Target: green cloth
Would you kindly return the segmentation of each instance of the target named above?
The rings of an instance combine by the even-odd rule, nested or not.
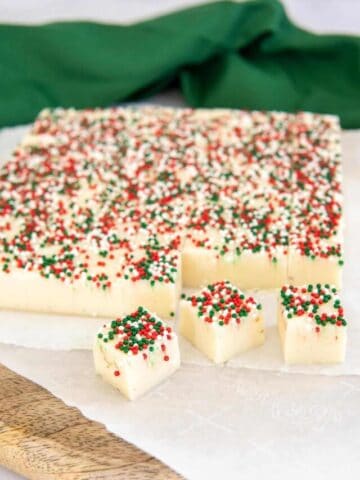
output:
[[[339,114],[343,128],[360,128],[360,37],[337,35],[315,35],[294,26],[287,17],[281,4],[274,0],[256,0],[243,3],[221,2],[207,4],[129,26],[103,24],[88,22],[64,22],[33,26],[0,25],[0,127],[32,121],[41,108],[60,106],[88,107],[103,106],[148,96],[177,81],[188,104],[195,107],[227,107],[251,109],[272,109],[289,111],[306,110]]]

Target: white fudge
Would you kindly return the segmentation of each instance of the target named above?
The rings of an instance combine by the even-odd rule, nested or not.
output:
[[[340,133],[340,126],[337,118],[332,116],[324,116],[305,113],[299,113],[292,129],[293,138],[292,145],[292,182],[291,227],[289,237],[288,279],[287,284],[300,285],[319,283],[332,284],[339,288],[342,286],[343,246],[343,230],[344,224],[342,208],[343,202]]]
[[[328,283],[340,288],[342,287],[342,272],[343,260],[336,253],[332,255],[325,254],[323,258],[320,254],[311,256],[309,255],[305,255],[301,249],[294,246],[289,246],[288,265],[288,271],[287,282],[293,285],[305,285],[311,283]],[[324,250],[326,251],[337,247],[324,245]],[[336,251],[340,251],[339,246]]]
[[[102,327],[96,338],[94,346],[94,359],[96,372],[107,382],[114,386],[126,397],[131,400],[140,396],[167,378],[180,367],[180,356],[177,336],[171,327],[144,308],[140,307],[131,314],[117,319]]]
[[[222,255],[206,249],[202,247],[193,246],[186,243],[182,255],[182,263],[183,269],[182,274],[184,286],[190,288],[196,288],[226,279],[238,287],[246,290],[279,288],[287,281],[288,263],[288,257],[284,248],[280,247],[273,250],[273,259],[264,251],[256,252],[246,249],[238,253],[235,251],[228,252]]]
[[[342,306],[336,288],[327,284],[310,284],[302,287],[284,286],[280,291],[278,307],[278,327],[283,349],[285,362],[289,364],[338,363],[344,361],[346,348],[346,323]]]
[[[0,308],[79,315],[98,315],[112,318],[116,314],[126,314],[141,304],[164,318],[174,316],[181,286],[200,288],[210,283],[227,279],[240,288],[277,288],[287,283],[299,284],[316,281],[341,285],[342,255],[342,213],[340,131],[337,119],[333,116],[301,113],[253,112],[226,109],[196,110],[146,106],[138,108],[114,108],[90,110],[58,109],[42,111],[35,121],[29,134],[15,150],[12,157],[0,170]]]
[[[263,319],[260,311],[262,307],[251,297],[247,297],[238,289],[229,282],[223,281],[208,286],[196,294],[181,300],[180,309],[179,332],[199,350],[216,363],[222,363],[240,353],[260,345],[264,342],[264,328]]]
[[[82,274],[74,280],[63,277],[57,278],[52,275],[39,275],[37,271],[21,269],[16,269],[10,274],[0,270],[0,304],[2,308],[7,309],[33,311],[43,313],[60,313],[70,315],[74,314],[89,316],[99,316],[113,318],[120,314],[129,314],[141,305],[165,319],[172,319],[176,311],[181,289],[181,260],[180,253],[175,250],[165,254],[163,248],[155,251],[156,259],[152,256],[155,252],[147,251],[138,252],[134,259],[129,259],[122,264],[120,260],[101,259],[101,266],[93,265],[92,277]],[[14,304],[13,291],[22,291],[21,295]]]

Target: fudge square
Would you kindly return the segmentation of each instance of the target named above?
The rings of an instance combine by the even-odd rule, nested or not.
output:
[[[180,356],[177,336],[171,327],[143,307],[139,307],[133,313],[117,319],[102,327],[96,338],[94,346],[94,359],[96,372],[107,382],[111,384],[130,400],[137,398],[167,378],[180,367]]]
[[[261,312],[261,305],[256,302],[253,297],[246,296],[237,288],[227,281],[221,281],[208,286],[195,295],[183,298],[180,303],[180,318],[179,331],[186,338],[199,350],[216,363],[222,363],[240,353],[263,344],[264,340],[264,327]]]
[[[343,244],[342,235],[342,194],[340,130],[337,117],[307,113],[262,112],[220,109],[181,109],[147,106],[138,108],[113,108],[89,110],[55,109],[41,112],[27,135],[15,150],[12,157],[0,170],[0,308],[115,318],[142,305],[165,319],[174,312],[181,286],[197,288],[226,279],[241,289],[278,288],[285,284],[300,285],[313,282],[341,284]]]
[[[302,287],[288,286],[282,287],[279,297],[278,308],[278,327],[283,349],[285,362],[289,364],[300,363],[304,364],[319,363],[337,363],[344,362],[346,346],[346,322],[342,305],[336,288],[327,284],[310,284]]]

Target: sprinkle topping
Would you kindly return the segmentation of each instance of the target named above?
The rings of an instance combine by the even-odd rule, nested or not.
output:
[[[258,313],[261,308],[261,304],[257,303],[252,296],[246,296],[237,288],[227,281],[221,281],[208,286],[201,291],[197,296],[193,295],[187,297],[186,299],[193,307],[197,309],[197,314],[199,318],[210,324],[216,324],[220,326],[229,325],[239,325],[243,320]]]
[[[343,265],[341,236],[342,206],[339,127],[336,117],[306,113],[252,112],[232,110],[202,110],[142,107],[87,110],[59,109],[43,111],[36,120],[30,133],[15,151],[12,158],[0,171],[0,269],[6,273],[20,269],[71,284],[77,282],[90,283],[100,289],[110,289],[119,278],[131,281],[147,280],[154,286],[157,282],[174,282],[179,268],[179,256],[184,245],[207,248],[218,258],[234,258],[245,252],[263,252],[275,263],[292,248],[307,258],[330,258]]]
[[[280,302],[285,313],[285,317],[288,319],[303,317],[311,320],[316,326],[316,332],[319,332],[321,327],[331,324],[341,327],[347,325],[344,315],[344,311],[339,298],[338,293],[336,288],[327,284],[318,284],[314,285],[310,284],[302,287],[288,286],[282,287],[280,294]]]
[[[140,306],[137,310],[130,314],[112,321],[110,324],[104,326],[98,334],[98,341],[109,344],[127,355],[141,355],[141,358],[146,361],[151,354],[155,352],[160,352],[164,361],[168,361],[170,357],[167,352],[167,347],[173,338],[173,329],[167,325],[157,317],[144,308]]]

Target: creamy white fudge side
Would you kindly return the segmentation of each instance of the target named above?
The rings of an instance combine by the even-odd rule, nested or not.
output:
[[[309,284],[301,287],[283,286],[280,292],[278,306],[278,327],[283,349],[284,357],[286,364],[338,363],[344,361],[346,349],[347,328],[342,305],[336,288],[327,284]]]
[[[327,245],[322,241],[322,251],[317,250],[315,254],[315,247],[311,247],[311,253],[304,253],[304,251],[310,252],[306,247],[298,246],[290,246],[288,258],[288,275],[287,282],[296,285],[305,285],[311,283],[328,283],[338,288],[342,288],[342,269],[343,261],[341,257],[341,250],[340,246]]]
[[[179,332],[198,349],[215,363],[222,363],[240,353],[263,344],[265,337],[263,319],[261,313],[261,305],[256,302],[253,297],[246,296],[237,288],[227,281],[221,281],[208,286],[195,295],[183,298],[180,303],[180,309]]]
[[[83,267],[71,272],[68,263],[63,263],[65,271],[53,270],[52,257],[43,257],[43,265],[42,275],[33,268],[15,270],[10,274],[5,271],[0,271],[0,308],[52,313],[73,314],[114,318],[119,314],[128,314],[135,310],[139,304],[165,319],[172,319],[176,311],[181,289],[181,257],[179,251],[158,247],[137,249],[135,253],[123,252],[121,258],[108,258],[111,254],[100,260],[83,256],[83,265],[87,265],[87,273]],[[15,304],[13,292],[22,291]],[[77,260],[81,265],[81,257],[77,254]],[[71,277],[66,276],[71,273]]]
[[[214,253],[201,247],[196,247],[186,243],[182,253],[183,277],[184,285],[190,288],[194,288],[223,280],[225,278],[239,288],[246,290],[257,289],[266,289],[279,288],[287,281],[288,261],[287,255],[282,247],[272,248],[272,255],[270,255],[264,250],[254,252],[250,249],[226,251],[223,255]]]
[[[102,327],[96,338],[94,346],[94,359],[96,372],[107,382],[114,386],[128,399],[132,400],[140,396],[167,378],[180,367],[180,356],[177,336],[172,328],[155,315],[142,307],[138,307],[133,313],[117,319]]]

